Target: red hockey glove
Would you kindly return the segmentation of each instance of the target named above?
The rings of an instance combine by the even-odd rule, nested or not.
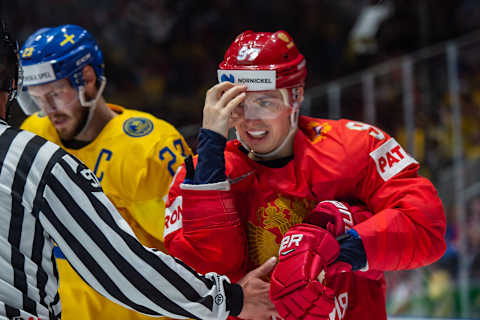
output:
[[[345,202],[334,201],[332,200],[327,200],[319,203],[311,213],[304,221],[304,223],[312,224],[326,229],[336,237],[343,234],[355,225],[373,216],[364,205],[350,205]]]
[[[337,201],[329,200],[320,202],[311,213],[303,222],[311,224],[324,228],[330,232],[336,237],[345,233],[350,228],[354,226],[354,222],[350,207],[347,203]]]
[[[270,296],[278,312],[284,320],[303,319],[328,319],[330,313],[334,307],[334,291],[324,285],[327,272],[326,267],[338,257],[340,246],[331,233],[317,226],[306,224],[298,224],[288,230],[282,239],[279,254],[279,262],[273,272],[271,280]]]
[[[316,225],[325,228],[334,235],[339,242],[341,247],[338,261],[334,264],[329,266],[327,276],[329,279],[336,273],[352,271],[358,270],[364,267],[366,263],[366,254],[360,239],[354,239],[348,234],[355,225],[373,216],[364,205],[350,205],[344,202],[329,200],[320,202],[311,213],[304,221],[304,222]]]

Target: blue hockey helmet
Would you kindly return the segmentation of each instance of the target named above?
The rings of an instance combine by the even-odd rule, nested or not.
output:
[[[104,77],[104,62],[102,53],[97,43],[90,33],[82,27],[75,25],[62,25],[56,27],[39,29],[26,40],[20,52],[20,56],[24,72],[24,86],[39,85],[62,79],[68,78],[73,86],[77,89],[79,86],[83,86],[82,70],[87,64],[93,67],[98,78]]]
[[[20,58],[23,66],[24,78],[24,91],[16,98],[20,106],[27,115],[42,110],[30,96],[26,90],[30,86],[41,85],[63,79],[68,79],[75,89],[79,92],[78,97],[82,106],[94,108],[105,87],[106,81],[104,74],[104,62],[102,53],[97,43],[91,34],[85,29],[76,25],[63,25],[55,27],[39,29],[26,40],[20,52]],[[92,66],[99,80],[100,86],[95,97],[88,102],[85,93],[84,83],[82,69],[88,65]]]

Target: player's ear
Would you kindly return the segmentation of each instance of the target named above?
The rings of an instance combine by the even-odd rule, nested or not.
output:
[[[96,94],[97,89],[96,86],[97,77],[95,72],[92,66],[88,65],[83,68],[82,73],[85,89],[86,94],[90,97],[94,97]]]

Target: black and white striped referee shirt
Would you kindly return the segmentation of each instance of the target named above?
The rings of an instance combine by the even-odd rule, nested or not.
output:
[[[146,314],[182,318],[225,319],[229,314],[236,315],[240,312],[242,296],[240,285],[230,284],[226,277],[212,273],[201,276],[177,260],[161,252],[143,247],[103,192],[94,174],[82,163],[56,145],[28,132],[10,127],[0,119],[0,319],[57,319],[62,315],[58,292],[58,276],[53,252],[54,242],[58,245],[70,263],[86,282],[103,295],[118,303]]]

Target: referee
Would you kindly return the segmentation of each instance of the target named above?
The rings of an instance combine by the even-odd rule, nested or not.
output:
[[[101,294],[122,305],[148,315],[182,318],[223,319],[230,315],[245,318],[265,319],[277,313],[268,298],[269,285],[259,278],[270,272],[274,264],[272,260],[249,274],[237,284],[230,284],[228,277],[212,273],[202,276],[172,257],[155,250],[142,247],[129,227],[104,194],[96,177],[85,165],[56,145],[28,132],[9,127],[5,121],[7,114],[7,106],[14,98],[21,81],[21,75],[16,42],[11,39],[3,24],[0,33],[0,122],[0,319],[59,319],[61,315],[61,306],[58,293],[58,278],[53,251],[56,242],[70,263],[86,282]]]

